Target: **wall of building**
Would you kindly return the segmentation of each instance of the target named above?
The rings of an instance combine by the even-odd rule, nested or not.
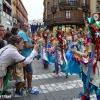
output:
[[[1,16],[1,23],[5,28],[5,29],[9,28],[10,30],[12,27],[12,21],[3,16]]]
[[[90,0],[90,5],[91,15],[95,12],[97,11],[97,0]]]
[[[62,26],[64,29],[65,30],[67,26],[64,25],[73,26],[75,30],[76,29],[78,28],[76,27],[82,27],[80,26],[84,24],[83,18],[84,20],[85,18],[90,16],[90,0],[86,0],[87,1],[85,2],[82,1],[86,1],[84,0],[78,0],[78,6],[74,7],[75,6],[71,7],[71,5],[69,6],[67,8],[67,5],[64,6],[66,6],[64,9],[63,4],[61,9],[59,6],[59,0],[55,0],[57,2],[54,2],[54,0],[44,0],[45,1],[44,8],[45,8],[44,11],[45,12],[47,11],[44,16],[48,16],[47,17],[46,21],[44,21],[49,28],[54,27],[53,29],[55,29],[58,25],[62,25]],[[69,0],[70,4],[74,4],[72,3],[76,4],[77,2],[77,0],[70,0],[70,2]],[[70,11],[70,18],[68,17],[67,19],[66,15],[66,11]],[[54,11],[55,13],[52,12],[51,9],[53,7],[56,6],[56,10]],[[61,2],[65,2],[66,3],[66,0],[61,0]],[[46,5],[48,6],[45,6]]]
[[[20,23],[23,22],[28,23],[28,14],[21,0],[16,0],[16,14],[21,21],[17,20],[18,24],[18,27]]]

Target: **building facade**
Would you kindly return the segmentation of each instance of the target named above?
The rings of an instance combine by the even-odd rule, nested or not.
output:
[[[96,12],[100,12],[100,0],[90,0],[90,5],[91,15]]]
[[[84,26],[84,20],[85,18],[90,16],[90,0],[44,0],[43,5],[44,3],[44,12],[43,17],[44,25],[47,25],[50,29],[57,28],[57,26],[62,26],[63,28],[64,30],[65,28],[70,26],[75,28],[76,30],[79,26],[80,28],[83,24]]]
[[[9,30],[12,26],[12,12],[13,8],[12,7],[11,0],[0,0],[0,24],[3,25],[4,25],[5,29]]]
[[[27,11],[24,6],[21,0],[12,0],[13,12],[12,16],[13,14],[13,25],[16,26],[16,25],[19,26],[19,24],[23,22],[28,23],[28,15]]]

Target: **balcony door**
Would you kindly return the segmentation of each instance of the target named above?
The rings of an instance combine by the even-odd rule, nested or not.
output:
[[[86,4],[86,0],[83,0],[83,4]]]
[[[66,10],[66,20],[69,21],[71,20],[71,11],[70,10]]]
[[[53,0],[53,5],[56,6],[57,4],[57,0]]]

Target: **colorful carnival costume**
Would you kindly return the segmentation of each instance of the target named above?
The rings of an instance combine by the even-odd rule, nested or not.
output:
[[[49,64],[48,57],[47,58],[47,53],[46,49],[47,51],[48,38],[48,33],[45,29],[43,33],[42,34],[42,35],[44,42],[40,45],[42,46],[41,50],[42,54],[42,60],[44,67],[44,68],[48,68]]]
[[[94,89],[97,99],[98,100],[100,100],[100,73],[99,75],[100,71],[99,73],[100,66],[98,66],[98,64],[100,56],[100,24],[99,24],[100,22],[97,20],[100,20],[100,15],[98,13],[94,13],[93,15],[93,19],[92,17],[86,19],[86,23],[88,26],[86,30],[85,43],[85,45],[87,40],[87,45],[89,41],[91,43],[85,47],[89,48],[88,49],[84,49],[82,53],[82,51],[74,51],[74,53],[78,55],[78,59],[77,60],[79,61],[80,69],[82,73],[82,78],[84,90],[84,93],[82,95],[81,100],[90,100],[90,92],[91,94]],[[95,56],[96,53],[96,58]]]
[[[64,52],[64,46],[63,42],[64,32],[60,30],[57,30],[56,37],[55,41],[56,40],[55,46],[54,44],[55,50],[54,52],[55,56],[55,63],[54,61],[55,65],[55,71],[54,76],[57,77],[59,76],[58,72],[59,74],[59,68],[61,68],[61,71],[66,73],[66,69],[67,69],[66,63],[64,57],[65,59],[64,55],[65,57]]]

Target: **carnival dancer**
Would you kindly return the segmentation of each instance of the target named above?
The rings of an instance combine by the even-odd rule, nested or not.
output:
[[[48,37],[49,31],[48,33],[47,28],[44,28],[44,30],[42,34],[42,35],[44,42],[42,44],[42,58],[44,59],[42,59],[44,67],[44,68],[48,68],[49,64],[48,58],[46,54],[47,52],[46,53],[48,41]]]
[[[59,76],[59,68],[61,68],[61,71],[66,73],[66,68],[67,70],[66,65],[66,63],[64,57],[64,43],[63,45],[64,32],[61,30],[57,30],[56,37],[58,42],[55,46],[55,71],[54,76],[57,77]],[[66,76],[67,76],[67,75],[66,74]]]
[[[82,78],[84,90],[84,93],[82,95],[81,100],[90,100],[90,94],[94,89],[97,99],[98,100],[100,100],[100,78],[99,80],[100,74],[99,75],[100,71],[99,73],[100,66],[98,66],[99,59],[100,55],[100,31],[99,32],[100,28],[100,25],[98,20],[100,20],[99,16],[100,16],[98,13],[94,13],[93,15],[93,19],[92,17],[86,19],[86,20],[88,27],[89,32],[86,33],[88,34],[87,37],[89,35],[91,38],[92,46],[91,44],[91,56],[89,60],[89,54],[88,54],[90,51],[89,52],[85,51],[86,52],[80,52],[75,50],[74,53],[78,54],[79,56],[80,54],[80,58],[84,60],[81,61],[80,59],[80,63],[82,68]],[[95,59],[95,52],[97,56]]]

